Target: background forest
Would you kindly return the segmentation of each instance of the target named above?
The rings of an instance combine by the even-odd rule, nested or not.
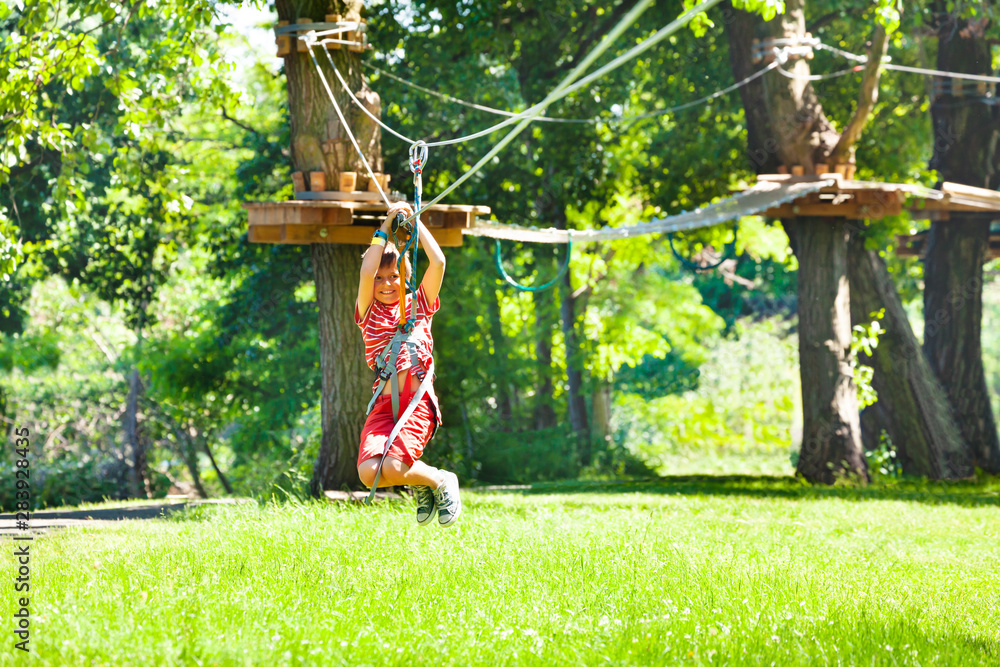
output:
[[[6,281],[0,282],[0,410],[7,427],[29,426],[33,439],[34,502],[40,507],[149,494],[306,496],[320,441],[317,311],[309,247],[248,244],[245,202],[291,197],[287,86],[269,29],[277,18],[264,3],[236,10],[213,2],[32,4],[0,3],[3,84],[0,208]],[[427,462],[456,469],[464,483],[524,483],[542,480],[709,473],[784,475],[792,473],[802,430],[797,345],[796,261],[781,225],[758,216],[725,225],[675,237],[675,254],[666,238],[648,237],[574,247],[568,279],[546,293],[517,292],[506,286],[494,268],[494,241],[466,236],[463,247],[447,249],[448,268],[433,334],[444,425],[427,451]],[[644,119],[629,118],[682,105],[733,84],[725,25],[733,11],[720,6],[708,13],[715,26],[679,32],[643,57],[556,105],[548,115],[599,122],[536,123],[452,196],[455,202],[489,205],[500,222],[571,229],[631,224],[712,202],[754,182],[743,107],[738,93]],[[371,52],[364,74],[382,101],[382,118],[408,135],[445,138],[489,126],[493,117],[404,86],[378,69],[459,98],[517,111],[540,99],[566,72],[553,54],[581,54],[622,9],[580,1],[389,2],[367,3]],[[874,111],[857,145],[858,179],[934,185],[930,78],[886,71]],[[922,329],[923,263],[895,255],[895,234],[925,230],[930,223],[899,216],[871,225],[868,243],[883,255],[918,336]],[[873,3],[810,2],[807,27],[827,44],[863,54],[874,23]],[[933,66],[938,41],[927,27],[933,8],[908,3],[888,50],[895,61]],[[995,261],[985,265],[983,358],[994,414],[1000,407],[1000,292]],[[486,140],[431,150],[423,188],[432,197],[472,165],[491,145]],[[520,281],[539,284],[554,276],[566,248],[503,243],[504,264]],[[850,73],[814,83],[834,124],[846,123],[857,102],[859,76]],[[383,135],[382,151],[393,189],[411,195],[406,145]],[[872,476],[888,480],[903,474],[885,438],[869,457]],[[683,11],[682,2],[664,1],[628,37],[637,40]],[[732,241],[732,254],[714,271],[694,272],[680,258],[714,258]],[[142,442],[150,475],[143,486],[130,476],[134,441]],[[848,65],[835,55],[820,51],[811,65],[815,73],[836,73]],[[28,20],[37,28],[33,45],[17,39],[16,24]],[[0,490],[5,509],[13,505],[13,489]]]

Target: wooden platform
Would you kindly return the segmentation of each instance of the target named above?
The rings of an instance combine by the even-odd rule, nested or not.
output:
[[[1000,219],[1000,192],[987,189],[946,182],[937,190],[916,185],[848,180],[837,174],[807,175],[761,174],[757,181],[784,182],[813,182],[832,179],[837,183],[789,203],[764,211],[762,215],[779,218],[808,217],[845,217],[851,219],[880,219],[886,216],[900,214],[905,210],[914,218],[922,219],[947,220],[950,212],[997,212]]]
[[[995,214],[1000,222],[1000,192],[948,182],[943,183],[939,190],[912,185],[848,180],[838,174],[806,175],[763,174],[758,177],[759,181],[792,183],[797,182],[812,182],[833,178],[837,181],[835,185],[825,188],[789,203],[764,211],[761,215],[780,218],[809,217],[845,217],[849,219],[879,219],[891,215],[898,215],[905,211],[914,219],[949,220],[951,212],[972,212],[987,215]],[[897,255],[902,256],[923,256],[926,233],[912,235],[897,236]],[[990,237],[987,259],[1000,258],[1000,232],[993,232]]]
[[[336,200],[293,200],[278,202],[248,202],[243,204],[249,215],[248,237],[250,242],[288,244],[333,243],[367,245],[384,218],[388,209],[383,202]],[[433,205],[420,214],[422,223],[433,231],[434,237],[441,246],[460,246],[462,242],[462,230],[475,224],[476,216],[490,214],[490,208],[486,206],[458,205]]]

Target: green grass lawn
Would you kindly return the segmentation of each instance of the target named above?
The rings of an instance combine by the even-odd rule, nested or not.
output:
[[[586,665],[733,664],[762,665],[1000,665],[1000,483],[856,489],[814,489],[783,478],[674,478],[652,483],[539,485],[528,491],[465,491],[465,514],[456,528],[417,527],[408,502],[384,502],[373,508],[319,503],[203,506],[172,519],[129,522],[114,528],[71,528],[38,538],[32,545],[32,661],[36,664],[67,665]],[[2,664],[25,663],[6,631]],[[6,547],[3,577],[11,582],[16,567]],[[9,622],[14,598],[9,587],[2,611]]]

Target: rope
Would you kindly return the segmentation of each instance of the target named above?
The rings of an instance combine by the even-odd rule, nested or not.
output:
[[[554,118],[542,116],[535,119],[539,121],[571,123],[632,122],[664,115],[689,108],[712,100],[725,95],[747,85],[767,72],[779,66],[779,62],[773,62],[765,68],[730,86],[698,99],[672,107],[651,112],[629,116],[595,117],[587,119],[577,118]],[[374,70],[380,74],[420,91],[445,100],[485,112],[512,117],[515,113],[485,106],[463,100],[413,83],[368,63],[363,66]]]
[[[883,62],[881,66],[884,69],[934,76],[938,76],[982,82],[993,83],[1000,83],[1000,77],[996,76],[980,75],[907,66],[893,64],[889,62]],[[819,42],[818,48],[829,51],[847,59],[866,64],[869,60],[868,56],[851,53]]]
[[[511,116],[506,120],[474,133],[446,140],[425,142],[428,147],[435,147],[462,143],[488,135],[519,120],[530,117],[534,119],[537,114],[533,114],[535,106],[525,111]],[[394,136],[412,145],[418,141],[404,135],[387,125],[379,118],[373,114],[348,90],[349,95],[354,102],[366,115],[383,129]],[[328,52],[327,57],[336,76],[343,82],[343,78]]]
[[[430,202],[426,206],[431,206],[437,203],[478,171],[523,130],[531,121],[533,117],[541,113],[546,107],[581,88],[648,50],[674,33],[698,15],[717,4],[721,0],[707,0],[692,8],[650,37],[589,75],[573,83],[570,83],[595,59],[650,5],[652,0],[643,0],[634,7],[590,54],[541,102],[530,109],[531,115],[526,117],[506,136],[473,166]],[[510,123],[516,119],[511,118],[503,123]]]
[[[864,65],[859,65],[850,68],[826,74],[810,75],[801,75],[790,72],[779,66],[777,70],[781,75],[787,78],[817,82],[831,79],[863,71]]]
[[[360,157],[368,173],[371,180],[375,185],[387,208],[390,204],[389,200],[375,176],[371,168],[367,159],[358,144],[331,89],[328,81],[323,73],[315,56],[313,48],[316,41],[314,36],[310,33],[303,38],[306,43],[310,56],[319,74],[324,87],[333,105],[342,125],[347,133],[356,151]],[[345,84],[344,88],[350,92],[348,87]],[[323,49],[325,53],[327,49]]]
[[[418,85],[369,63],[363,63],[363,66],[373,70],[383,76],[435,97],[481,111],[514,118],[524,112],[510,112],[474,103]],[[539,121],[563,123],[592,123],[599,122],[600,118],[586,119],[543,117],[535,118]]]
[[[668,233],[668,238],[671,250],[673,254],[686,268],[696,271],[705,271],[717,268],[725,261],[733,256],[735,252],[735,246],[737,241],[739,224],[737,221],[733,228],[733,237],[732,241],[726,244],[721,258],[716,262],[712,264],[696,264],[680,254],[675,247],[674,240],[674,232]]]
[[[539,286],[524,286],[515,281],[506,271],[503,266],[501,252],[501,242],[498,238],[495,242],[495,264],[499,274],[501,275],[507,284],[518,290],[528,292],[540,292],[550,288],[556,284],[561,278],[565,276],[569,266],[572,249],[572,238],[570,230],[566,230],[568,236],[566,252],[563,262],[556,275],[551,281]]]

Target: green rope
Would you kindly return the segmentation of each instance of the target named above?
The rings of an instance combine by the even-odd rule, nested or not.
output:
[[[737,221],[733,228],[733,239],[725,245],[722,256],[716,263],[704,265],[695,263],[682,256],[675,247],[674,242],[674,232],[668,233],[668,238],[672,252],[684,267],[694,271],[707,271],[718,267],[725,261],[733,256],[737,239],[739,225]]]
[[[565,275],[569,267],[569,263],[572,249],[572,237],[569,235],[565,257],[563,262],[556,276],[551,280],[543,285],[537,286],[523,286],[516,282],[505,270],[502,263],[501,248],[501,244],[499,239],[496,240],[495,253],[495,262],[498,273],[501,275],[507,284],[521,291],[532,292],[539,292],[552,287]]]

